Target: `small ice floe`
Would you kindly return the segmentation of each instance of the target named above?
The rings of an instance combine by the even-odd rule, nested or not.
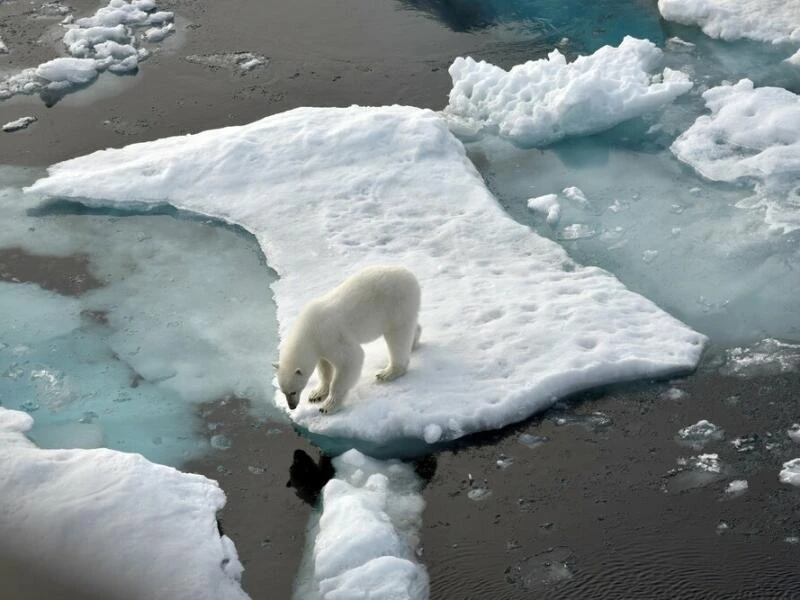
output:
[[[2,38],[0,38],[0,54],[4,54],[8,53],[8,49],[7,45],[3,42]]]
[[[788,536],[784,538],[784,542],[795,545],[800,543],[800,536]]]
[[[644,250],[642,253],[642,260],[645,264],[649,264],[653,262],[657,258],[659,254],[659,250]]]
[[[679,400],[684,398],[688,396],[688,393],[681,389],[676,387],[671,387],[666,390],[660,394],[660,398],[667,400]]]
[[[800,367],[800,345],[787,343],[774,339],[765,339],[749,347],[736,347],[726,351],[725,362],[719,370],[722,375],[752,376],[757,375],[772,375],[789,372],[796,372]]]
[[[472,501],[479,502],[488,499],[492,495],[492,491],[490,488],[481,486],[476,486],[471,488],[467,493],[467,497]]]
[[[233,52],[229,53],[221,53],[201,55],[190,55],[185,58],[190,62],[212,68],[221,69],[226,69],[243,72],[247,72],[259,66],[266,66],[270,60],[266,57],[249,52]]]
[[[559,233],[558,236],[558,240],[571,241],[583,239],[588,239],[596,237],[598,234],[597,230],[589,224],[579,223],[575,223],[564,227]]]
[[[505,455],[501,454],[499,458],[497,459],[495,465],[500,469],[505,470],[513,464],[514,460],[513,458]]]
[[[720,521],[716,527],[716,533],[720,535],[725,533],[730,529],[730,525],[724,521]]]
[[[552,193],[528,199],[527,204],[528,208],[534,211],[546,214],[546,221],[550,226],[557,224],[560,218],[561,213],[561,209],[557,194]]]
[[[2,130],[6,132],[12,132],[20,130],[25,129],[30,125],[38,120],[36,116],[25,116],[20,118],[6,123],[2,126]],[[0,40],[0,46],[2,43]]]
[[[573,575],[570,564],[574,561],[574,553],[570,548],[561,546],[549,549],[539,554],[529,557],[505,570],[505,578],[508,583],[529,592],[535,592],[556,584],[572,579]]]
[[[559,413],[550,415],[549,419],[558,426],[573,425],[582,425],[585,429],[595,432],[613,425],[612,419],[598,410],[587,415],[578,415]]]
[[[791,426],[787,432],[788,435],[791,440],[796,443],[800,443],[800,424],[796,423]]]
[[[800,487],[800,458],[796,458],[787,462],[783,463],[783,468],[779,474],[779,478],[780,482]]]
[[[676,52],[690,52],[695,48],[695,44],[684,40],[676,36],[674,36],[666,40],[665,47],[670,50]]]
[[[580,207],[585,210],[592,210],[593,207],[584,192],[579,188],[575,186],[570,186],[562,190],[562,194],[568,199]]]
[[[535,435],[527,433],[523,433],[518,437],[518,441],[522,444],[532,449],[540,446],[549,441],[549,439],[547,436],[543,436]]]
[[[729,496],[736,497],[741,495],[745,493],[748,489],[749,485],[747,480],[734,480],[729,482],[725,489],[725,494]]]
[[[738,437],[732,440],[731,443],[738,452],[743,453],[754,451],[758,440],[758,436],[754,434],[749,436]]]
[[[212,447],[219,450],[226,450],[232,448],[232,441],[226,436],[222,434],[217,434],[210,437],[210,442],[209,442]]]
[[[682,445],[689,446],[696,450],[700,449],[712,441],[720,441],[724,439],[724,430],[710,422],[706,420],[701,420],[694,424],[683,428],[679,430],[676,437],[676,441]]]
[[[723,475],[723,469],[717,453],[710,453],[677,459],[678,468],[669,472],[670,479],[665,487],[665,491],[672,493],[678,493],[705,486],[720,479]]]

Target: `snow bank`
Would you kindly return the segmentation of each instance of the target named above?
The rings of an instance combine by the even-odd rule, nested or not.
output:
[[[422,285],[422,347],[413,355],[409,373],[392,383],[378,384],[373,374],[386,363],[386,347],[379,341],[367,346],[364,374],[340,412],[324,416],[303,400],[292,415],[297,423],[313,432],[385,443],[402,438],[424,439],[428,444],[512,423],[550,406],[557,398],[582,389],[615,381],[658,376],[694,368],[706,340],[644,298],[631,292],[604,270],[576,265],[559,245],[536,235],[504,214],[442,119],[434,112],[406,107],[363,108],[298,109],[249,124],[103,151],[55,165],[27,191],[125,207],[168,202],[185,209],[237,223],[254,233],[280,278],[273,286],[281,335],[285,336],[302,305],[368,264],[388,262],[408,265]],[[265,364],[264,378],[274,375]]]
[[[798,196],[800,177],[800,96],[782,88],[772,87],[755,88],[750,79],[743,79],[736,84],[713,87],[702,94],[712,114],[699,117],[692,126],[675,140],[671,147],[672,153],[710,180],[732,182],[741,180],[755,183],[756,196],[738,204],[743,207],[762,210],[769,225],[786,233],[800,228],[800,216]]]
[[[217,532],[216,513],[225,504],[225,496],[214,481],[146,461],[142,456],[103,449],[87,450],[41,450],[23,435],[33,424],[28,414],[0,408],[0,479],[3,483],[0,505],[0,550],[10,551],[18,561],[45,566],[53,577],[89,588],[99,596],[123,599],[247,599],[239,584],[242,568],[231,540]]]
[[[650,41],[626,37],[618,47],[604,46],[591,55],[580,57],[570,64],[558,50],[553,50],[547,58],[514,66],[508,71],[484,61],[477,62],[471,58],[457,57],[449,69],[453,83],[445,113],[454,131],[467,135],[473,135],[483,130],[495,132],[518,143],[531,146],[544,146],[568,136],[579,136],[600,132],[627,120],[662,107],[690,89],[693,85],[685,74],[666,68],[659,74],[651,75],[662,59],[662,52]]]
[[[301,566],[294,598],[299,600],[364,598],[368,589],[370,600],[420,600],[428,597],[428,578],[424,567],[416,561],[424,503],[420,493],[421,483],[411,467],[398,461],[376,461],[353,449],[333,460],[337,475],[322,490],[322,514],[309,527],[310,544]]]
[[[103,70],[120,74],[136,71],[139,62],[148,56],[149,51],[140,46],[143,41],[155,42],[160,41],[174,30],[173,13],[164,11],[156,11],[153,0],[110,0],[108,5],[99,9],[94,15],[64,24],[67,29],[62,39],[69,56],[53,59],[34,68],[30,68],[0,81],[0,100],[19,94],[31,94],[45,92],[53,94],[64,94],[78,87],[91,83]],[[145,28],[147,32],[137,35],[137,31]]]
[[[683,24],[700,26],[706,35],[725,40],[749,39],[774,43],[791,42],[800,43],[800,0],[659,0],[658,5],[660,12],[665,19]]]

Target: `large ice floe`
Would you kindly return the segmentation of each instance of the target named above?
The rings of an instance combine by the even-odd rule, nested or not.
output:
[[[92,82],[104,71],[120,74],[135,72],[140,61],[149,56],[149,51],[142,43],[160,41],[174,30],[174,16],[172,12],[157,10],[154,0],[110,0],[108,5],[99,9],[94,15],[73,20],[71,15],[62,23],[66,30],[63,37],[63,43],[69,56],[56,58],[0,80],[0,101],[17,94],[42,94],[47,102],[53,102],[66,93]]]
[[[294,597],[298,600],[374,598],[420,600],[428,597],[428,575],[417,558],[424,503],[421,494],[422,483],[409,465],[396,461],[376,461],[354,450],[350,450],[333,460],[337,475],[322,490],[323,511],[314,515],[308,527],[308,546],[298,576]]]
[[[422,346],[414,355],[408,375],[386,385],[375,382],[374,374],[387,360],[381,340],[367,346],[363,376],[340,411],[324,416],[304,400],[292,415],[295,421],[312,432],[382,444],[409,438],[432,443],[515,422],[547,407],[566,394],[609,382],[666,375],[695,368],[706,340],[640,295],[630,292],[604,269],[576,265],[560,246],[533,233],[505,215],[440,115],[430,111],[398,106],[378,108],[298,109],[249,124],[106,150],[58,164],[26,191],[90,203],[132,208],[164,203],[239,224],[255,234],[279,280],[273,283],[280,333],[285,336],[301,306],[365,265],[388,262],[408,265],[422,284]]]
[[[24,436],[32,424],[32,416],[0,407],[0,481],[4,482],[0,502],[0,557],[44,568],[53,579],[91,598],[189,600],[231,600],[248,598],[238,584],[243,569],[232,541],[219,533],[215,515],[225,504],[225,495],[215,482],[199,475],[182,473],[170,467],[150,463],[141,456],[104,449],[42,450]]]
[[[661,108],[692,88],[692,83],[685,73],[667,68],[655,74],[662,58],[662,51],[650,41],[627,37],[617,47],[605,46],[589,56],[581,56],[571,63],[556,49],[547,58],[516,65],[508,71],[486,62],[462,57],[456,58],[449,70],[453,83],[445,113],[455,131],[462,135],[475,134],[482,131],[498,134],[525,146],[545,146],[568,136],[578,136],[600,132],[627,120]]]
[[[772,87],[755,88],[751,80],[743,79],[736,84],[718,86],[704,92],[703,97],[711,114],[699,117],[692,126],[675,140],[671,147],[674,154],[709,180],[728,182],[751,182],[755,187],[755,196],[740,202],[740,206],[763,211],[767,224],[785,233],[800,229],[800,96],[782,88]]]

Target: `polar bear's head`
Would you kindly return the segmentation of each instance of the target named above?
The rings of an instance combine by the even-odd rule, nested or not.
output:
[[[281,360],[276,366],[278,371],[278,384],[283,394],[285,395],[287,403],[290,409],[295,409],[299,402],[300,396],[307,383],[314,368],[314,365],[297,366],[290,361]]]

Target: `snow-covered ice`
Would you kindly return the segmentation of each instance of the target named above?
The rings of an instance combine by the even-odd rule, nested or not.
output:
[[[298,600],[369,598],[373,600],[422,600],[428,597],[428,577],[425,568],[417,560],[424,504],[420,491],[423,484],[410,466],[395,460],[377,461],[353,449],[332,460],[337,475],[324,486],[322,493],[322,512],[313,517],[308,529],[308,545],[299,573],[294,597]]]
[[[796,458],[783,463],[783,467],[779,474],[779,478],[780,482],[800,487],[800,458]]]
[[[53,577],[87,589],[101,597],[125,599],[202,600],[231,600],[248,598],[238,583],[243,570],[232,541],[217,531],[216,513],[225,505],[225,495],[215,482],[200,475],[183,473],[172,468],[147,462],[142,456],[103,449],[41,450],[25,437],[34,420],[29,415],[0,407],[0,481],[4,482],[0,502],[0,553],[9,552],[21,562],[46,566]]]
[[[691,127],[677,138],[671,148],[677,157],[694,168],[703,176],[714,181],[733,182],[741,181],[754,182],[756,195],[739,202],[739,206],[762,211],[768,224],[785,233],[800,229],[800,96],[782,88],[772,87],[755,88],[750,79],[744,79],[733,85],[722,85],[703,92],[703,97],[711,114],[700,116]]]
[[[461,57],[456,58],[449,70],[453,82],[448,104],[444,111],[453,129],[460,135],[474,135],[480,132],[496,133],[526,146],[545,146],[568,136],[580,136],[600,132],[627,120],[659,109],[691,89],[692,83],[684,73],[667,68],[656,74],[663,52],[650,41],[626,37],[618,47],[605,46],[589,56],[582,56],[570,63],[556,48],[547,58],[516,65],[508,71],[484,61]]]
[[[691,370],[698,362],[706,340],[642,297],[630,292],[606,271],[576,265],[559,246],[511,220],[497,204],[443,120],[434,112],[406,107],[363,108],[298,109],[245,125],[103,151],[56,165],[27,191],[99,204],[133,208],[164,203],[239,224],[254,233],[280,279],[273,284],[281,333],[285,336],[301,306],[367,264],[389,262],[410,265],[423,285],[422,348],[413,356],[409,374],[387,385],[374,382],[374,374],[387,358],[381,341],[368,345],[364,374],[342,410],[326,416],[304,401],[292,415],[297,423],[315,433],[383,444],[408,437],[435,442],[509,424],[550,406],[560,396],[600,384]]]
[[[749,485],[747,480],[734,480],[729,482],[725,489],[725,493],[734,496],[738,496],[742,494],[748,490]]]
[[[658,0],[658,7],[663,17],[668,20],[688,25],[697,25],[710,37],[731,41],[743,38],[777,44],[786,42],[800,44],[800,0]]]
[[[17,94],[31,94],[40,93],[54,101],[60,96],[92,82],[104,71],[120,74],[134,72],[138,67],[139,62],[148,56],[149,52],[141,42],[159,42],[174,30],[173,13],[165,11],[157,11],[153,0],[110,0],[107,6],[99,8],[94,15],[74,20],[66,19],[62,24],[66,29],[62,41],[69,56],[56,58],[34,67],[29,68],[0,80],[0,101]],[[137,33],[146,28],[144,34]]]

